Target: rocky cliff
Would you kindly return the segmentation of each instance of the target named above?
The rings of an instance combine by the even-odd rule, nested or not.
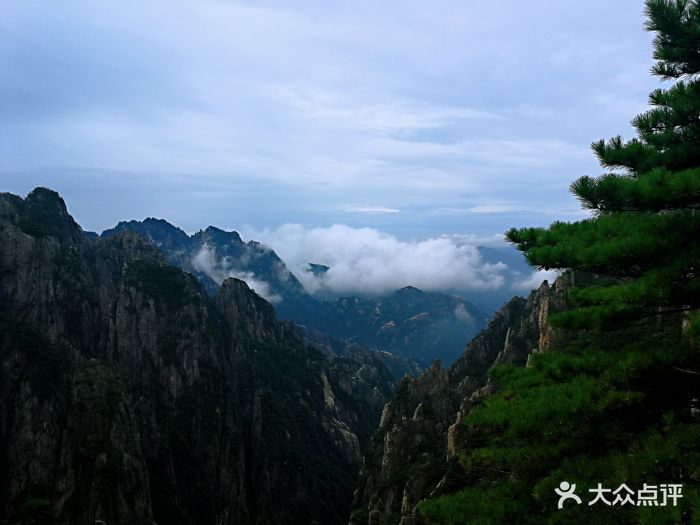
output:
[[[131,524],[169,523],[196,524],[346,523],[361,445],[368,433],[365,413],[352,388],[353,371],[334,370],[320,352],[304,343],[291,324],[277,321],[272,306],[237,279],[227,279],[214,299],[209,297],[195,277],[167,264],[153,243],[128,230],[101,240],[84,234],[55,192],[39,188],[24,198],[0,193],[0,511],[11,524],[31,517],[45,522]]]
[[[351,523],[357,525],[401,524],[408,525],[418,522],[414,510],[419,501],[455,481],[455,457],[462,444],[459,422],[477,399],[498,390],[498,385],[488,378],[487,370],[496,363],[526,366],[530,353],[551,351],[571,336],[565,332],[549,327],[547,321],[550,314],[567,308],[567,290],[572,286],[573,274],[564,274],[551,287],[546,281],[526,299],[515,297],[501,308],[483,331],[469,343],[463,353],[449,369],[443,369],[438,361],[418,378],[404,378],[383,411],[380,424],[367,449],[356,492]]]

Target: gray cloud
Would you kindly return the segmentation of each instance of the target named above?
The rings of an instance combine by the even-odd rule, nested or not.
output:
[[[464,305],[460,303],[455,307],[454,312],[455,317],[459,320],[471,323],[475,322],[471,314],[469,313]]]
[[[215,248],[208,245],[204,244],[197,254],[192,257],[192,264],[195,270],[203,273],[219,284],[220,284],[226,279],[232,277],[245,281],[247,285],[259,295],[273,304],[279,302],[282,298],[270,290],[270,285],[266,282],[257,278],[252,272],[246,271],[236,267],[228,258],[217,256]]]
[[[649,35],[641,31],[642,0],[605,1],[461,2],[302,2],[180,1],[69,2],[9,0],[3,3],[0,31],[0,174],[16,173],[20,182],[8,189],[26,193],[51,171],[54,188],[73,192],[76,208],[86,201],[86,223],[104,224],[108,206],[134,207],[126,189],[137,176],[167,190],[169,200],[157,207],[188,216],[181,223],[209,224],[233,209],[245,208],[247,217],[231,217],[231,223],[243,221],[260,226],[307,220],[315,225],[342,222],[429,237],[458,230],[503,231],[509,223],[495,216],[472,223],[426,216],[425,209],[480,209],[500,202],[512,207],[511,220],[538,225],[552,219],[542,213],[577,206],[566,190],[573,177],[599,171],[587,145],[593,140],[628,130],[631,115],[642,110],[651,87]],[[81,190],[79,170],[111,175],[103,187],[123,186],[122,192]],[[251,207],[251,191],[238,191],[240,179],[253,180],[260,188]],[[139,215],[153,215],[145,197]],[[367,213],[371,210],[398,210],[402,213]],[[284,206],[287,218],[274,216]]]

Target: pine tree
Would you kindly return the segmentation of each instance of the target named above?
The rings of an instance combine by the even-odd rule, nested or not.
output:
[[[646,29],[655,32],[652,75],[675,82],[669,89],[656,89],[649,96],[650,109],[634,118],[632,122],[638,137],[626,141],[620,136],[592,143],[592,148],[602,167],[613,170],[598,177],[583,176],[571,185],[571,190],[585,208],[593,212],[592,218],[572,223],[556,222],[548,228],[511,229],[505,236],[523,252],[530,263],[538,268],[579,270],[613,278],[605,284],[580,290],[574,295],[581,307],[559,318],[560,323],[572,326],[617,325],[622,320],[648,315],[697,309],[700,305],[700,281],[697,270],[700,256],[700,112],[700,2],[696,0],[647,0],[645,4]]]
[[[558,314],[558,324],[586,328],[586,332],[566,331],[559,348],[530,353],[527,368],[501,364],[488,371],[497,391],[493,395],[472,397],[459,430],[462,451],[452,472],[445,474],[444,492],[437,491],[418,506],[426,524],[499,523],[645,523],[700,523],[700,417],[696,406],[700,397],[698,338],[700,316],[695,312],[684,336],[680,329],[681,313],[699,309],[700,301],[697,267],[700,254],[700,68],[700,0],[646,0],[647,29],[655,32],[653,73],[676,84],[650,94],[651,109],[633,120],[638,136],[628,142],[619,137],[592,144],[601,164],[612,171],[596,178],[584,177],[572,183],[572,192],[594,216],[575,223],[558,222],[547,228],[512,229],[507,235],[535,266],[596,274],[571,292],[580,307]],[[683,499],[678,506],[590,505],[589,492],[596,487],[660,485],[670,480],[683,485]],[[575,483],[585,503],[558,509],[556,491],[563,479]]]

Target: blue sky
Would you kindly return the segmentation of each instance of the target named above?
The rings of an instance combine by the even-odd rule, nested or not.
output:
[[[648,92],[658,84],[651,76],[651,35],[643,31],[642,0],[425,1],[148,1],[101,2],[4,0],[0,8],[0,190],[24,194],[37,185],[49,185],[64,195],[73,214],[86,229],[102,230],[122,219],[161,216],[192,232],[209,224],[255,232],[295,223],[309,228],[343,224],[354,228],[369,227],[407,241],[450,235],[494,236],[511,226],[544,225],[558,219],[573,220],[582,216],[567,187],[576,176],[601,173],[589,149],[591,141],[619,134],[631,136],[630,119],[645,108]]]

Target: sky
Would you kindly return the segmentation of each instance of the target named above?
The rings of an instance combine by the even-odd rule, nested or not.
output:
[[[511,226],[545,226],[556,220],[576,220],[587,217],[567,189],[576,177],[602,173],[589,147],[592,141],[617,135],[633,136],[630,119],[646,109],[648,93],[659,84],[650,74],[652,35],[643,31],[643,0],[522,0],[346,1],[123,0],[119,2],[0,0],[0,190],[24,195],[37,186],[48,186],[60,192],[77,221],[87,230],[101,231],[124,219],[164,218],[191,233],[212,224],[270,244],[298,271],[308,261],[336,266],[339,288],[367,287],[404,283],[425,282],[431,272],[443,271],[445,284],[462,276],[462,287],[482,288],[498,281],[474,246],[498,244]]]
[[[601,173],[589,148],[591,141],[619,134],[632,136],[629,120],[646,107],[647,94],[657,83],[648,73],[651,63],[651,35],[643,31],[642,0],[475,1],[459,0],[369,2],[192,0],[96,2],[3,0],[0,6],[0,190],[24,194],[39,184],[55,188],[65,197],[72,213],[85,228],[100,231],[123,219],[161,216],[192,232],[210,224],[226,228],[276,228],[288,223],[325,228],[334,224],[375,228],[403,239],[423,239],[445,234],[494,235],[512,226],[542,225],[583,216],[567,187],[577,176]]]

